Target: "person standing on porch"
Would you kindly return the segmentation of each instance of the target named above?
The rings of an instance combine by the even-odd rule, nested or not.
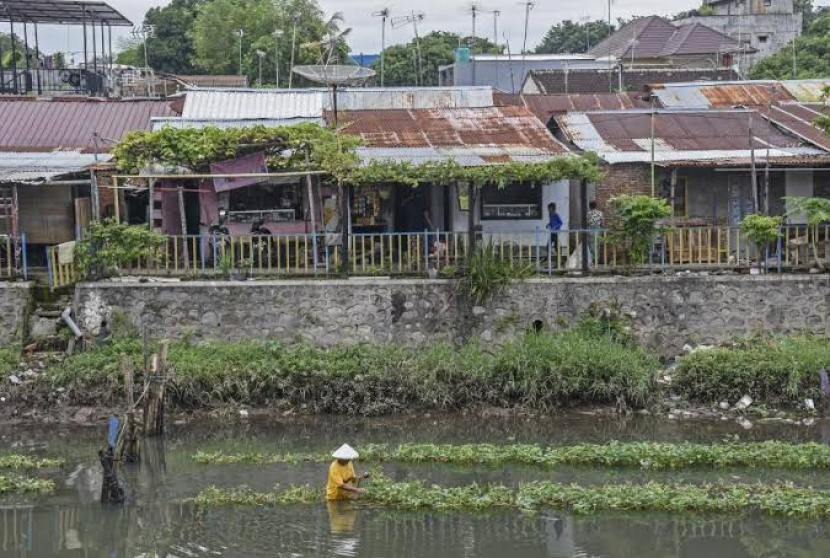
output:
[[[563,225],[563,221],[557,212],[557,204],[552,202],[548,206],[549,219],[547,227],[550,232],[550,242],[549,246],[551,257],[555,257],[557,263],[556,267],[558,267],[559,258],[558,247],[558,237]]]

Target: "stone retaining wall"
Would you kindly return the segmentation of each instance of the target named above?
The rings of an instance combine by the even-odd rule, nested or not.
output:
[[[716,343],[760,331],[781,333],[805,331],[827,334],[830,281],[827,276],[719,276],[693,275],[667,277],[534,279],[512,285],[486,305],[472,308],[456,297],[451,281],[367,279],[333,280],[225,282],[112,282],[79,284],[76,291],[76,313],[83,330],[96,334],[104,321],[109,328],[146,326],[152,335],[224,340],[259,339],[302,340],[321,345],[362,342],[414,344],[430,341],[459,341],[473,336],[494,344],[532,327],[536,321],[552,328],[567,327],[594,305],[600,308],[615,306],[632,315],[634,331],[646,346],[666,356],[677,355],[685,344]]]
[[[25,337],[31,299],[32,284],[27,282],[0,282],[0,348],[20,348]]]

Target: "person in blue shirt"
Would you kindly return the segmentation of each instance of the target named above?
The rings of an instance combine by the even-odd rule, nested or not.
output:
[[[563,222],[557,211],[557,205],[551,201],[548,206],[549,219],[547,227],[550,232],[550,248],[552,256],[556,256],[557,268],[558,266],[559,259],[558,248],[558,235],[562,228]]]

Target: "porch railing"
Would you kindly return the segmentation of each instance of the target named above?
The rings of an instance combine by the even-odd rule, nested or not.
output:
[[[447,274],[463,265],[469,251],[469,235],[465,232],[355,233],[349,236],[348,268],[343,270],[340,234],[249,236],[165,236],[162,245],[152,257],[135,261],[116,271],[121,274],[156,276],[221,276],[232,274],[259,276],[303,276],[347,274],[360,276],[385,275],[409,276]],[[545,229],[522,232],[481,232],[476,235],[478,245],[489,247],[498,258],[514,264],[531,266],[537,273],[555,275],[582,269],[582,240],[588,243],[588,269],[594,273],[637,272],[656,273],[687,270],[736,270],[765,265],[768,271],[785,271],[809,268],[817,258],[825,261],[830,253],[830,225],[812,229],[803,226],[782,227],[779,239],[762,255],[738,227],[668,227],[659,231],[648,245],[645,256],[639,262],[632,257],[631,241],[619,233],[606,230],[566,230],[553,235]],[[54,288],[70,284],[78,277],[73,263],[60,263],[56,249],[48,249],[49,284]]]
[[[28,278],[28,267],[25,235],[19,236],[0,235],[0,279]]]

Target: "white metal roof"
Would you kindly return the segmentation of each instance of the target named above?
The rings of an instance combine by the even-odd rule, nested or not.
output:
[[[48,182],[61,176],[85,171],[89,167],[95,164],[95,155],[73,151],[55,151],[42,153],[20,152],[0,152],[0,182],[9,183],[25,183],[34,184]],[[98,154],[98,162],[106,162],[112,159],[112,154]]]
[[[558,61],[567,60],[594,60],[598,57],[585,54],[558,53],[560,54],[514,54],[510,55],[502,54],[480,54],[472,55],[471,58],[478,62],[497,61],[510,61],[514,62],[529,61],[543,61],[554,60]]]
[[[159,117],[151,119],[152,130],[155,131],[165,127],[170,127],[178,129],[191,128],[195,128],[216,127],[221,129],[250,127],[259,125],[269,127],[289,126],[301,123],[315,123],[321,125],[325,124],[322,118],[289,118],[285,119],[267,118],[229,119],[197,118]]]
[[[283,89],[243,89],[193,88],[187,89],[182,117],[186,119],[273,119],[322,118],[324,111],[333,107],[331,91],[319,88],[287,90]],[[493,89],[489,87],[432,87],[428,88],[355,88],[338,90],[338,110],[411,109],[434,108],[480,108],[493,106]]]
[[[182,117],[188,119],[246,119],[269,118],[279,119],[294,118],[321,118],[323,111],[324,92],[320,90],[276,90],[254,89],[189,89],[186,94]]]

